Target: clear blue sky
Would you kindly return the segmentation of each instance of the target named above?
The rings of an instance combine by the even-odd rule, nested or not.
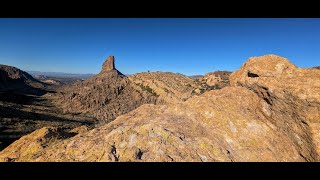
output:
[[[0,63],[15,66],[24,70],[77,73],[98,73],[103,62],[109,54],[115,55],[117,68],[126,75],[144,71],[164,71],[177,72],[189,75],[203,74],[214,70],[228,70],[232,71],[240,67],[249,57],[262,55],[271,53],[284,56],[300,67],[308,67],[320,65],[320,19],[266,19],[262,18],[246,19],[237,18],[233,19],[208,18],[202,19],[195,18],[176,19],[172,18],[156,19],[151,18],[141,19],[110,19],[106,18],[88,19],[44,19],[0,19]]]

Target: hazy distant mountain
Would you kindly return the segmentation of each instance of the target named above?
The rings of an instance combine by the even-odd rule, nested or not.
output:
[[[194,78],[200,78],[204,76],[202,75],[192,75],[187,77]]]
[[[60,77],[73,77],[85,79],[89,78],[95,75],[96,74],[79,74],[71,73],[55,72],[48,72],[32,71],[26,71],[33,76],[38,76],[43,75],[43,76]]]

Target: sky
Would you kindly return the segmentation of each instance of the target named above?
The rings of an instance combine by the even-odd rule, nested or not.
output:
[[[291,62],[300,67],[311,67],[320,65],[320,18],[290,18],[286,19],[280,18],[194,18],[109,18],[32,18],[28,19],[0,18],[0,63],[14,66],[26,71],[58,72],[73,73],[99,73],[103,62],[111,54],[115,56],[115,63],[118,70],[125,74],[131,74],[149,71],[161,71],[179,73],[187,75],[199,75],[218,70],[226,70],[233,71],[239,68],[249,57],[270,54],[275,54],[288,58]]]

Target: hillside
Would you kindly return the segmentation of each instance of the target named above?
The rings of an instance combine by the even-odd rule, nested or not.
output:
[[[0,150],[1,150],[22,136],[42,127],[51,126],[67,129],[71,129],[85,124],[90,126],[96,122],[94,118],[78,115],[63,113],[42,95],[44,95],[49,92],[54,93],[50,85],[37,80],[27,73],[15,67],[4,65],[0,65]]]
[[[147,72],[145,73],[139,73],[129,76],[129,80],[135,85],[142,87],[146,87],[146,89],[152,92],[158,96],[158,104],[173,103],[177,103],[186,100],[196,94],[194,90],[201,87],[195,80],[186,76],[174,73],[168,72]]]
[[[24,71],[21,70],[15,67],[10,66],[6,65],[1,65],[0,63],[0,92],[8,91],[12,91],[16,90],[23,93],[34,93],[34,94],[38,93],[36,89],[45,88],[46,84],[39,81],[35,79],[30,75]]]
[[[98,119],[103,123],[108,122],[125,113],[129,112],[143,104],[150,103],[155,103],[157,99],[157,96],[147,91],[140,91],[133,87],[127,77],[116,69],[114,63],[114,56],[109,56],[102,66],[102,69],[100,73],[84,81],[75,83],[75,84],[64,86],[59,89],[57,93],[47,95],[48,98],[53,100],[54,104],[59,107],[65,112],[77,114],[87,114]]]

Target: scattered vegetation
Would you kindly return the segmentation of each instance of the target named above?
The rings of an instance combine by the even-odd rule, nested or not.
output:
[[[148,86],[144,86],[143,84],[137,83],[139,84],[135,84],[137,85],[144,91],[146,91],[157,97],[159,97],[159,96],[153,89]]]
[[[166,88],[164,88],[164,91],[167,93],[171,92]]]

